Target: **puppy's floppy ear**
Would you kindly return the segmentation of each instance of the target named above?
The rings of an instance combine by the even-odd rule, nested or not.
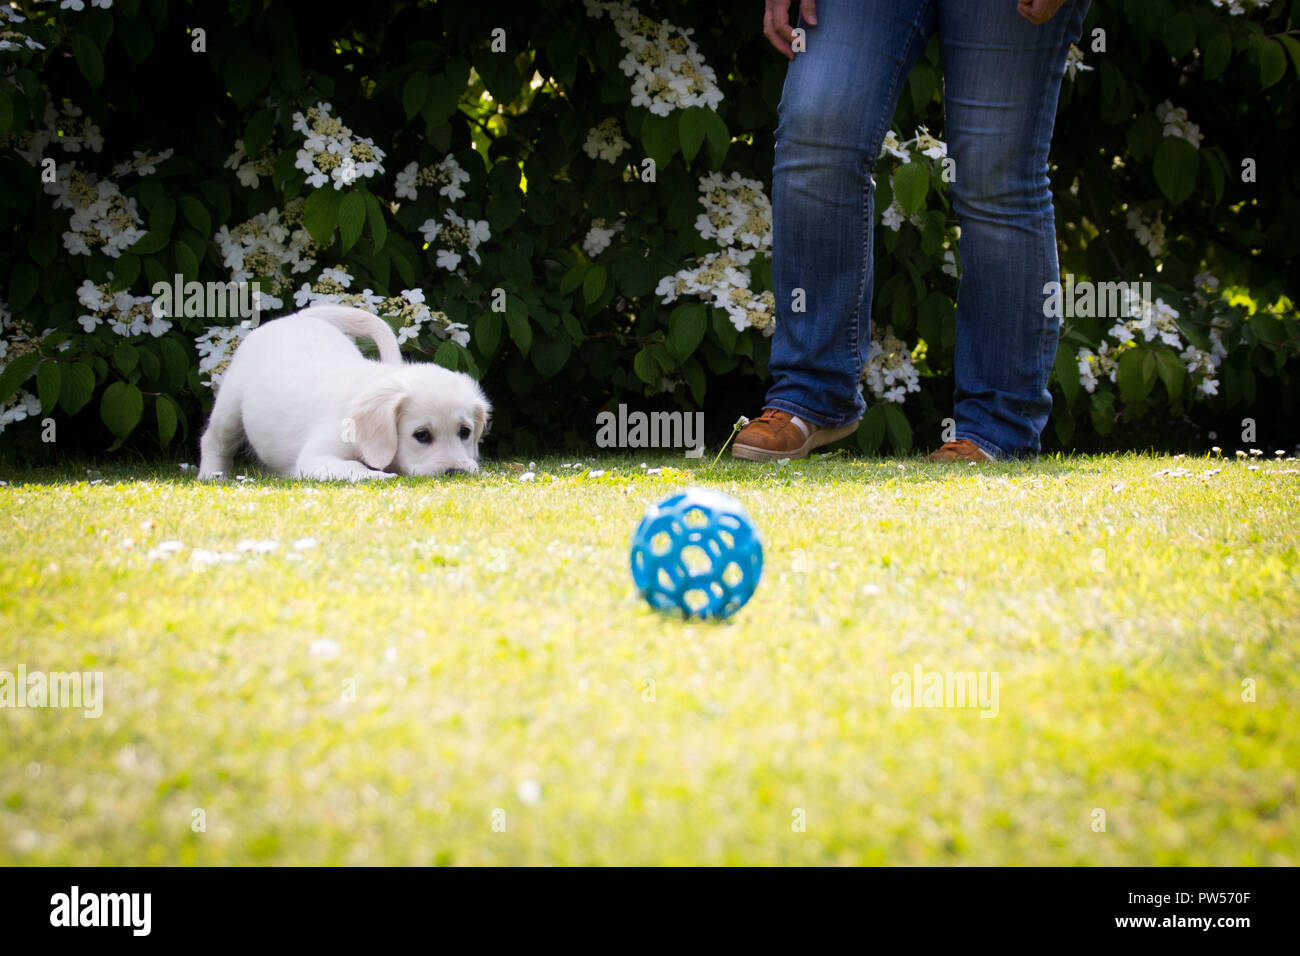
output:
[[[476,442],[482,439],[487,432],[490,424],[491,406],[485,398],[480,397],[476,403],[474,409],[475,431],[475,438]]]
[[[407,395],[404,385],[399,381],[389,379],[380,382],[363,392],[353,407],[352,418],[355,424],[355,442],[363,462],[372,468],[382,470],[387,468],[396,456],[398,444],[397,419],[400,406]]]

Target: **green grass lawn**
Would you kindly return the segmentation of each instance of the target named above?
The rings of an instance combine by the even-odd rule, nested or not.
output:
[[[489,464],[479,476],[346,486],[266,478],[204,486],[176,469],[0,473],[0,671],[102,671],[102,717],[53,708],[0,709],[0,864],[497,863],[1300,864],[1300,558],[1300,464],[1294,461],[1100,456],[981,467],[837,458],[763,466],[723,461],[716,470],[675,457],[536,462],[532,481],[509,463]],[[694,482],[739,496],[765,538],[766,571],[753,601],[728,623],[688,623],[652,613],[631,588],[627,541],[646,504]],[[997,674],[998,708],[894,706],[895,676],[916,670]]]

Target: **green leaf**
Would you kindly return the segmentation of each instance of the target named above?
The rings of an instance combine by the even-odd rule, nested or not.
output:
[[[138,423],[143,413],[143,397],[141,391],[134,385],[124,382],[113,382],[105,390],[101,399],[100,412],[101,418],[112,434],[119,438],[127,437]]]
[[[387,225],[380,202],[371,192],[365,191],[364,196],[369,226],[375,249],[379,251],[384,245],[387,238]]]
[[[431,83],[428,96],[420,115],[429,127],[436,128],[442,126],[455,111],[464,85],[454,86],[445,76],[435,76]]]
[[[676,307],[670,315],[668,324],[669,328],[666,343],[669,352],[680,362],[688,358],[698,347],[703,339],[708,327],[708,311],[705,305],[697,303],[685,303]]]
[[[588,262],[579,262],[566,272],[560,283],[560,294],[569,295],[582,284],[592,265]]]
[[[124,376],[129,374],[137,367],[139,359],[137,350],[128,343],[122,342],[115,347],[112,353],[112,360],[114,365]]]
[[[422,71],[417,71],[410,76],[404,85],[402,93],[402,101],[406,119],[410,120],[423,109],[429,94],[430,76]]]
[[[190,361],[185,349],[176,339],[164,336],[158,343],[161,356],[167,391],[175,392],[183,387],[190,367]]]
[[[102,54],[99,48],[88,35],[74,32],[71,43],[74,57],[80,70],[92,89],[97,89],[102,85],[104,77],[104,64]]]
[[[693,359],[682,366],[682,372],[686,380],[697,408],[703,405],[706,392],[707,380],[704,369],[697,360]]]
[[[132,253],[143,256],[159,252],[168,246],[170,239],[169,232],[149,231],[129,248]]]
[[[434,362],[443,367],[454,371],[459,369],[460,348],[452,341],[448,339],[441,342],[434,354]]]
[[[658,385],[663,377],[662,371],[659,364],[647,348],[643,348],[635,355],[633,363],[634,371],[641,380],[649,385]]]
[[[193,279],[197,277],[199,262],[193,251],[186,243],[178,241],[172,244],[172,251],[178,272],[187,279]]]
[[[483,355],[489,357],[495,354],[499,346],[503,328],[503,321],[501,313],[493,312],[489,310],[480,314],[475,322],[473,340],[479,347]]]
[[[913,431],[900,406],[893,403],[885,403],[883,407],[886,426],[893,446],[900,454],[908,454],[911,450],[913,442]]]
[[[1182,361],[1174,352],[1162,350],[1155,353],[1158,374],[1171,400],[1176,400],[1181,396],[1187,375],[1185,367]]]
[[[1219,78],[1226,70],[1232,57],[1233,47],[1230,35],[1224,31],[1213,36],[1205,45],[1202,51],[1203,77],[1207,81]]]
[[[1300,40],[1285,34],[1281,34],[1277,38],[1284,46],[1291,57],[1293,65],[1297,73],[1300,73]]]
[[[8,304],[11,309],[21,309],[30,303],[39,287],[40,273],[30,262],[19,262],[13,269],[10,275],[8,294]]]
[[[692,106],[680,112],[678,123],[678,131],[682,155],[688,163],[692,161],[704,143],[707,133],[707,122],[704,115],[712,111],[698,106]]]
[[[95,375],[90,366],[81,362],[75,362],[64,367],[61,375],[62,381],[58,401],[59,406],[67,415],[74,415],[88,403],[93,394],[95,383]]]
[[[722,118],[714,110],[707,110],[704,118],[713,168],[720,169],[729,149],[731,136],[730,132]]]
[[[62,377],[59,364],[52,361],[44,361],[36,369],[37,395],[41,403],[41,415],[47,415],[55,406],[59,398]]]
[[[1091,402],[1090,415],[1094,429],[1099,435],[1107,435],[1113,430],[1115,417],[1114,406],[1114,395],[1112,391],[1100,389],[1092,394]]]
[[[1285,49],[1281,43],[1274,39],[1268,39],[1260,49],[1260,79],[1262,88],[1266,89],[1280,81],[1286,72],[1287,60]]]
[[[304,207],[304,226],[322,250],[330,244],[338,219],[340,200],[339,192],[330,185],[315,189],[307,198]]]
[[[223,71],[226,87],[237,106],[242,108],[250,103],[267,85],[271,77],[272,65],[269,59],[254,47],[242,44],[227,61]]]
[[[563,333],[553,337],[538,337],[532,345],[530,357],[534,366],[544,379],[550,379],[560,372],[569,359],[572,349],[572,340],[568,335]]]
[[[660,168],[666,167],[671,160],[673,153],[677,151],[679,145],[677,125],[672,119],[651,114],[646,116],[642,124],[641,140],[648,156],[654,159],[656,166]]]
[[[1169,18],[1164,25],[1161,39],[1171,56],[1176,59],[1180,59],[1190,51],[1196,42],[1196,22],[1189,12],[1181,12]]]
[[[1056,380],[1060,387],[1067,406],[1073,405],[1077,396],[1080,386],[1080,378],[1076,355],[1063,341],[1058,347],[1054,363],[1054,372]]]
[[[182,213],[188,222],[202,235],[206,237],[211,234],[212,230],[210,217],[204,205],[197,198],[190,196],[185,196],[178,201]]]
[[[589,304],[595,302],[604,291],[607,279],[607,270],[602,265],[592,265],[582,281],[584,301]]]
[[[1149,394],[1156,378],[1156,362],[1154,354],[1150,350],[1138,348],[1123,352],[1118,362],[1116,379],[1121,395],[1126,402],[1135,403],[1143,401]]]
[[[923,162],[910,162],[899,167],[892,179],[894,195],[903,211],[907,215],[913,215],[923,208],[930,184],[929,170]]]
[[[242,147],[245,154],[250,157],[257,157],[269,143],[273,134],[274,126],[274,113],[268,109],[263,109],[254,114],[245,127]]]
[[[174,436],[177,426],[177,412],[174,403],[168,396],[158,395],[155,402],[155,411],[157,419],[160,443],[165,447],[169,444]]]
[[[511,337],[522,355],[527,356],[531,347],[533,339],[533,331],[529,319],[527,305],[519,297],[512,295],[507,295],[506,304],[506,323]]]
[[[13,359],[0,372],[0,406],[5,405],[14,395],[18,393],[23,384],[41,361],[41,356],[35,352],[30,352]]]
[[[883,443],[886,431],[885,406],[881,405],[874,405],[867,410],[863,417],[859,428],[856,434],[859,447],[865,454],[874,455],[878,453]]]
[[[343,196],[338,208],[338,222],[341,239],[341,251],[345,254],[349,251],[359,238],[364,227],[366,212],[365,200],[356,192],[350,192]]]
[[[1161,190],[1175,206],[1191,196],[1195,188],[1199,163],[1199,154],[1195,146],[1182,137],[1165,137],[1156,151],[1154,162],[1155,178]]]

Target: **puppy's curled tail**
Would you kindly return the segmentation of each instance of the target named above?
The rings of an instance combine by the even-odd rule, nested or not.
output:
[[[349,336],[370,338],[378,348],[380,362],[387,364],[402,364],[399,344],[390,326],[378,316],[358,308],[340,305],[318,305],[304,310],[299,314],[328,322]]]

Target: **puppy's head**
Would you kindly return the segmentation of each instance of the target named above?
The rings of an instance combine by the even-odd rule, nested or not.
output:
[[[431,364],[408,364],[396,369],[369,388],[359,397],[352,414],[361,459],[372,468],[410,475],[436,475],[456,471],[473,472],[478,469],[478,444],[488,427],[491,408],[479,386],[470,376]]]

